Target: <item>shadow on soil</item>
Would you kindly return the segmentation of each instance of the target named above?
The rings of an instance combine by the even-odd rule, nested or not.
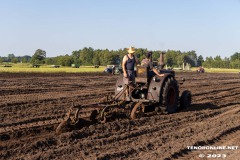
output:
[[[212,109],[210,110],[218,109],[221,107],[214,104],[207,102],[209,103],[198,103],[190,104],[192,105],[188,108],[182,110],[181,112],[194,111],[199,111],[203,110]]]
[[[207,110],[211,109],[209,110],[213,110],[229,106],[235,105],[239,105],[239,103],[238,102],[234,103],[234,102],[222,105],[216,105],[212,103],[209,102],[205,103],[197,103],[191,104],[190,108],[184,109],[179,111],[182,112],[197,111]]]

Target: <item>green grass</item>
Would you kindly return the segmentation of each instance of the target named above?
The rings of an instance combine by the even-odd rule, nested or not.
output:
[[[210,73],[239,73],[240,71],[240,69],[230,69],[216,68],[204,68],[205,70],[205,72]],[[196,71],[198,69],[194,67],[190,69],[193,71]]]
[[[94,66],[80,66],[80,68],[62,67],[62,66],[59,68],[52,68],[52,66],[50,65],[41,65],[40,68],[34,68],[30,67],[33,65],[29,64],[9,64],[7,65],[12,65],[12,67],[4,67],[4,63],[3,65],[0,65],[0,72],[13,73],[29,72],[38,73],[72,73],[89,72],[103,72],[105,68],[105,66],[101,66],[98,68],[94,68]]]
[[[2,63],[4,64],[0,64],[0,73],[2,72],[11,73],[28,72],[47,73],[59,73],[63,72],[67,73],[71,73],[90,72],[103,72],[105,68],[105,66],[100,66],[99,68],[95,68],[92,66],[80,66],[80,68],[62,67],[62,66],[59,68],[52,68],[52,66],[50,65],[41,65],[40,68],[32,68],[32,65],[30,64],[20,64],[22,63],[14,64],[9,63],[6,65],[12,65],[12,67],[2,67],[7,63]],[[210,73],[239,73],[240,71],[240,69],[230,69],[212,68],[205,68],[205,72]],[[195,67],[191,68],[191,71],[195,72],[197,69],[198,68]]]

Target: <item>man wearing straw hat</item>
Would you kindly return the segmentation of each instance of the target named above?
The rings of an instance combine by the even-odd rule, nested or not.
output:
[[[138,60],[134,55],[135,51],[133,47],[129,47],[127,51],[128,51],[128,54],[123,57],[122,67],[123,71],[123,77],[124,75],[123,80],[124,84],[129,85],[130,85],[134,84],[135,80],[135,75],[134,68],[136,64],[137,62],[138,64]],[[130,91],[129,89],[129,93],[127,90],[126,95],[128,98]]]
[[[125,84],[127,84],[134,83],[135,77],[134,68],[136,64],[138,61],[136,57],[134,55],[135,51],[133,47],[128,48],[128,54],[123,57],[122,67],[123,71],[123,73],[125,80],[124,79]]]

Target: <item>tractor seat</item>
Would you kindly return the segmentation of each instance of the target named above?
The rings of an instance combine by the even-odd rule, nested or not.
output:
[[[141,66],[137,66],[136,76],[135,81],[137,83],[148,83],[148,79],[149,79],[148,75],[149,69],[148,67]]]

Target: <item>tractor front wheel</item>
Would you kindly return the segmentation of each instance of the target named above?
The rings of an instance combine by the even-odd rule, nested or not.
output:
[[[186,90],[182,92],[180,99],[180,111],[182,109],[189,108],[191,104],[192,99],[191,92],[187,90]]]

